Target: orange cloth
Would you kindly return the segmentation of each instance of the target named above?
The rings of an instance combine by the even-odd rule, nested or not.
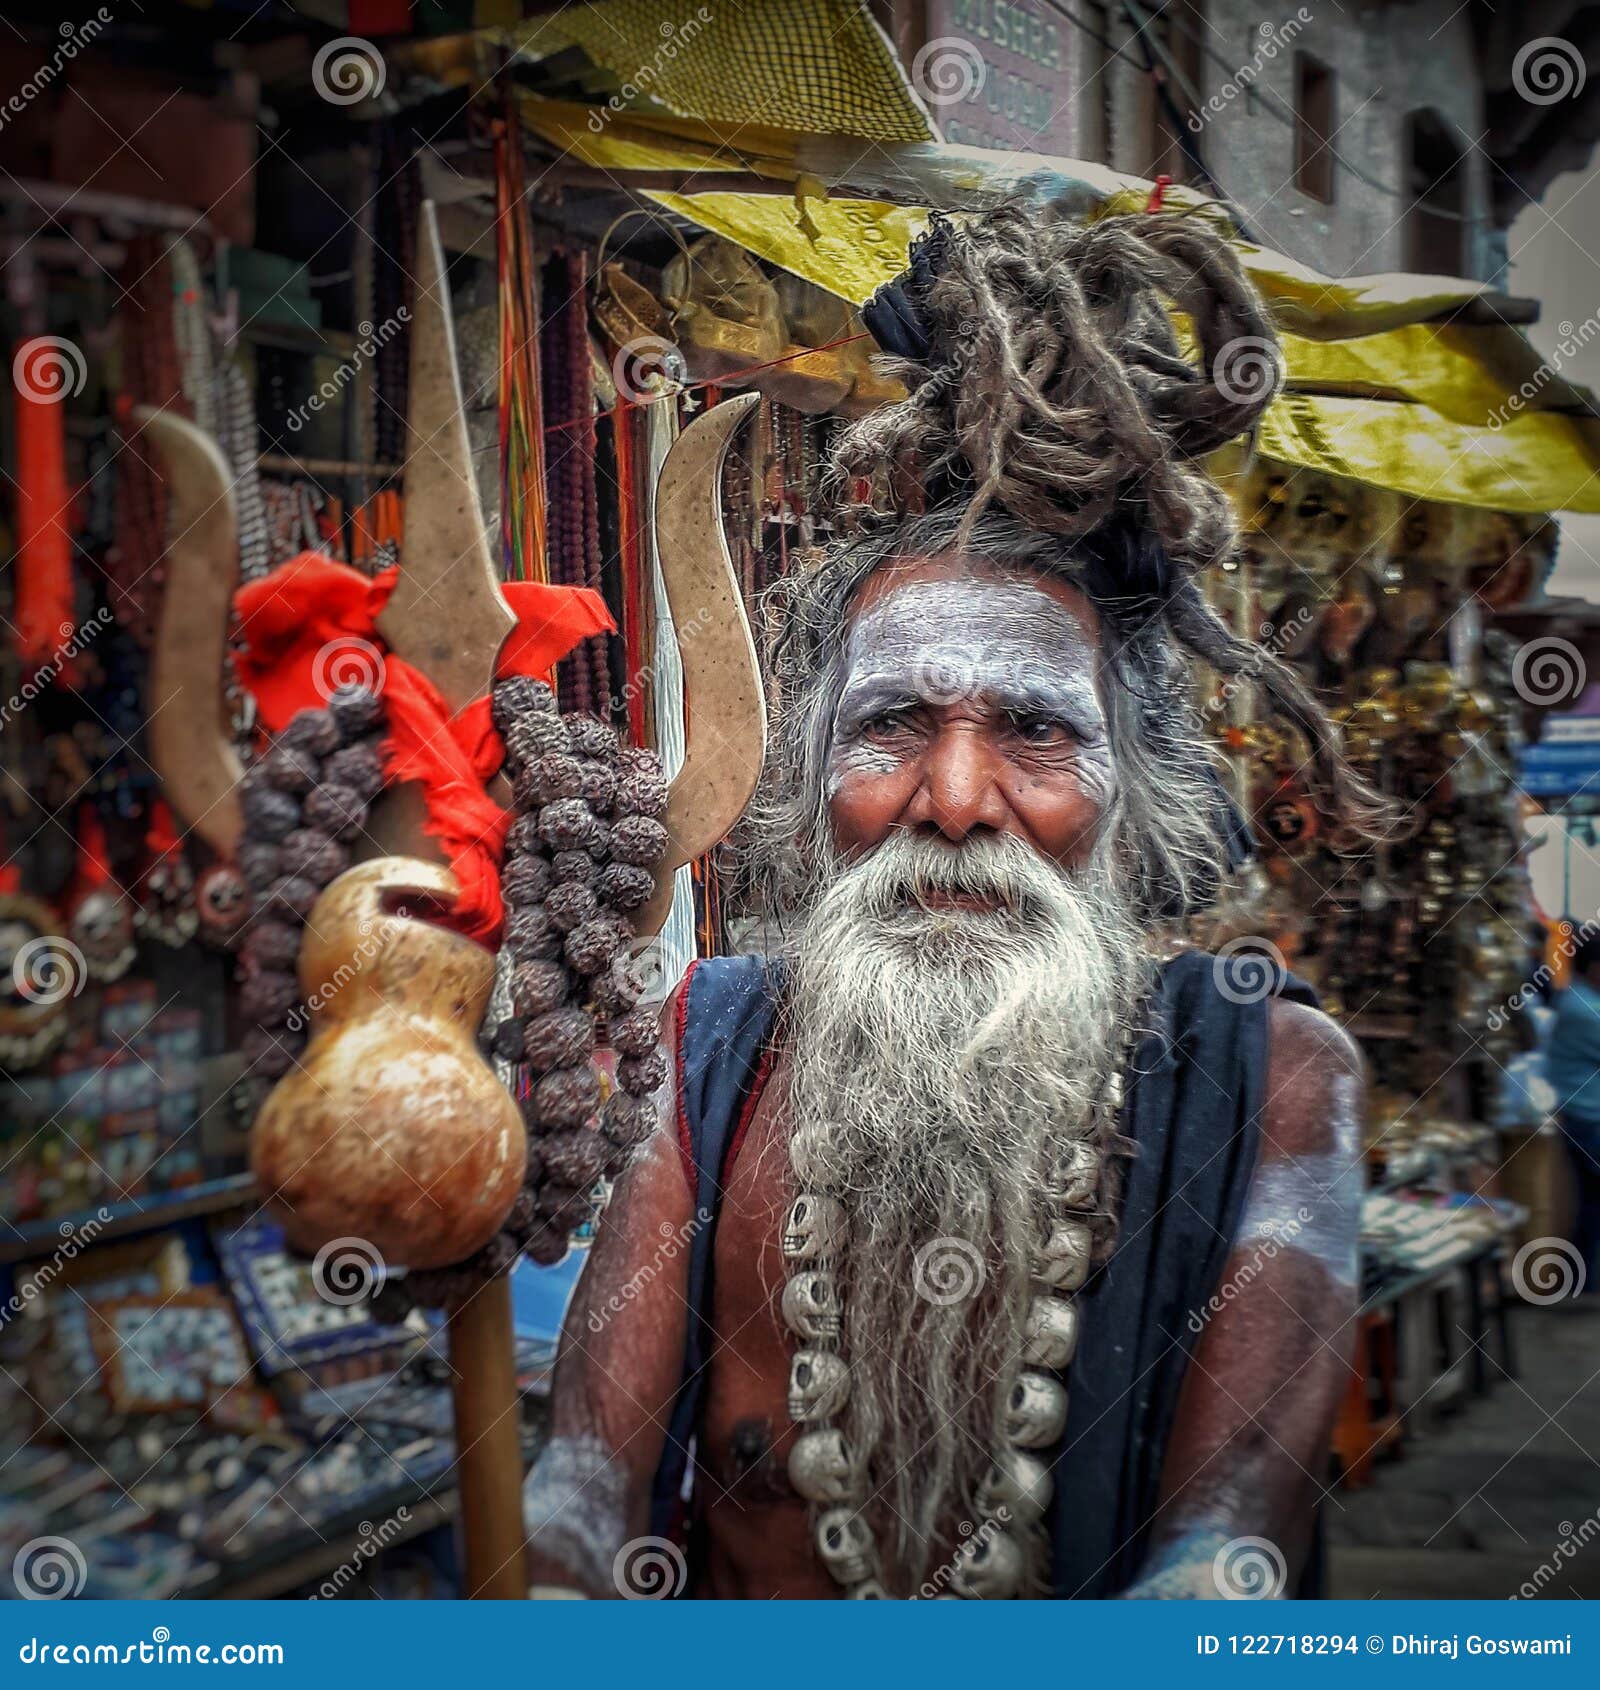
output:
[[[488,945],[496,944],[503,916],[498,869],[511,816],[490,799],[484,787],[504,762],[504,747],[492,724],[489,698],[476,699],[452,718],[434,684],[418,669],[384,649],[375,622],[396,585],[399,569],[389,568],[372,579],[316,553],[303,553],[235,594],[241,646],[234,656],[237,675],[255,697],[261,720],[271,732],[279,732],[298,711],[326,703],[317,685],[326,649],[338,642],[365,641],[374,648],[373,670],[386,704],[385,772],[390,781],[417,781],[423,788],[427,832],[440,843],[462,888],[455,915],[460,930]],[[557,661],[585,637],[615,628],[602,598],[592,590],[510,582],[502,588],[518,622],[501,649],[496,676],[523,674],[548,678]]]

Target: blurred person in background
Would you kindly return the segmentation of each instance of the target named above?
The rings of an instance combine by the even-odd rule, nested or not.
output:
[[[1558,1118],[1573,1178],[1575,1196],[1574,1243],[1583,1261],[1583,1278],[1577,1290],[1589,1307],[1600,1306],[1600,933],[1588,928],[1573,954],[1570,986],[1558,998],[1548,1054],[1548,1075],[1556,1094]]]

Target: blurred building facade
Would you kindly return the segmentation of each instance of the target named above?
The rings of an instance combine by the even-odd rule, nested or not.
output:
[[[1133,0],[897,0],[878,9],[909,67],[923,67],[919,86],[943,72],[932,102],[947,141],[1081,158],[1145,177],[1165,173],[1231,200],[1259,241],[1333,275],[1411,270],[1499,280],[1506,264],[1506,225],[1562,171],[1581,165],[1600,130],[1600,76],[1588,78],[1591,58],[1600,69],[1600,10],[1545,3],[1498,9],[1475,0],[1419,0],[1413,4],[1288,2],[1266,11],[1251,0],[1176,0],[1145,6]]]

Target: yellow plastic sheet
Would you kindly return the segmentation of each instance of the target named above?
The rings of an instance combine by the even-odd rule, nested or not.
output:
[[[775,264],[855,304],[863,303],[877,287],[904,271],[910,242],[927,228],[927,212],[880,202],[807,198],[800,207],[793,198],[712,192],[689,195],[651,193],[647,197]]]
[[[1271,458],[1356,479],[1417,498],[1530,514],[1559,510],[1600,514],[1600,422],[1548,413],[1518,415],[1498,430],[1455,424],[1423,405],[1289,393],[1267,410],[1258,436],[1259,451]]]

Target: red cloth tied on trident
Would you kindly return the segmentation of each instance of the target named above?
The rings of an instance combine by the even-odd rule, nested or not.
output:
[[[498,870],[511,817],[484,790],[505,758],[502,743],[492,724],[488,696],[475,700],[453,717],[427,675],[386,649],[375,624],[399,577],[395,567],[370,578],[317,553],[303,553],[235,593],[240,648],[234,652],[235,673],[254,696],[262,723],[277,734],[300,709],[323,707],[334,684],[359,678],[381,692],[386,704],[385,773],[390,782],[416,781],[423,789],[427,833],[439,843],[462,889],[453,925],[482,943],[495,944],[503,918]],[[517,622],[501,648],[496,677],[518,674],[548,679],[557,661],[584,639],[615,626],[600,594],[588,589],[509,581],[501,586]]]

